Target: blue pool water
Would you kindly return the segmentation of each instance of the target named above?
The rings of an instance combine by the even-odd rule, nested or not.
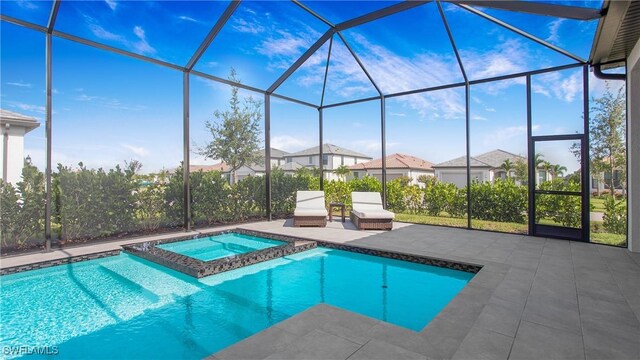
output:
[[[229,233],[207,237],[158,245],[156,246],[160,248],[204,261],[208,261],[229,256],[236,255],[285,244],[284,242],[263,238],[235,233]]]
[[[57,346],[58,358],[137,358],[161,359],[202,358],[319,303],[326,303],[414,330],[419,331],[463,288],[473,275],[469,273],[325,248],[312,250],[200,279],[196,279],[128,254],[15,274],[0,277],[1,290],[0,299],[0,343],[4,346]]]

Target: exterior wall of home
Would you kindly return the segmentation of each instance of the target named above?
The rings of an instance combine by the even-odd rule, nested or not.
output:
[[[466,186],[466,168],[450,168],[448,169],[435,169],[435,175],[439,181],[447,183],[452,183],[461,188]],[[486,181],[490,181],[491,177],[489,169],[477,169],[471,168],[471,180]]]
[[[11,126],[8,128],[3,126],[2,131],[2,137],[0,140],[0,161],[1,165],[0,170],[1,179],[6,179],[6,181],[15,185],[16,184],[21,181],[22,170],[24,166],[24,160],[25,156],[24,151],[24,142],[25,128],[18,126]],[[6,164],[7,174],[4,173],[5,165],[5,145],[7,149],[6,156]]]
[[[317,155],[313,155],[311,156],[300,156],[290,157],[292,162],[297,162],[302,165],[310,167],[316,166],[314,167],[319,167],[319,160],[318,162],[319,156]],[[311,162],[310,163],[309,158],[311,158]]]
[[[627,60],[627,128],[628,162],[628,249],[634,252],[640,252],[640,39],[632,50]]]

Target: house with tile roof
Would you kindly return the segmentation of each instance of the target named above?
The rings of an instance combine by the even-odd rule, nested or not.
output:
[[[423,175],[428,176],[434,176],[435,172],[433,168],[433,163],[414,156],[403,154],[395,153],[385,158],[386,162],[387,181],[402,177],[407,177],[411,179],[411,184],[418,185],[424,185],[418,182],[418,178]],[[351,178],[360,178],[367,175],[376,177],[380,182],[382,179],[382,158],[350,166],[351,174]]]
[[[272,169],[277,168],[282,169],[287,175],[293,175],[295,171],[303,166],[297,163],[286,163],[285,158],[289,153],[275,148],[271,148],[271,165]],[[247,164],[236,171],[236,179],[239,181],[250,176],[262,176],[266,174],[266,171],[264,163]],[[189,168],[191,172],[201,171],[205,172],[212,171],[221,171],[227,179],[230,179],[230,166],[223,162],[211,165],[191,165]],[[264,154],[264,149],[260,150],[261,154]]]
[[[513,163],[522,162],[526,162],[528,158],[499,149],[475,156],[470,157],[470,168],[471,180],[487,182],[492,182],[498,178],[503,179],[512,174],[507,174],[501,167],[505,160],[509,160]],[[465,187],[467,182],[466,177],[467,160],[465,155],[457,158],[434,165],[435,175],[438,180],[448,183],[452,183],[459,187]],[[539,169],[542,173],[536,174],[546,179],[550,176],[544,170]]]
[[[323,152],[322,161],[324,172],[324,178],[328,180],[337,180],[340,178],[332,172],[341,165],[350,166],[372,160],[372,157],[343,147],[331,144],[323,144],[322,151]],[[301,151],[285,155],[285,164],[297,163],[305,167],[314,168],[318,168],[320,164],[320,156],[319,147],[315,146]]]
[[[24,137],[26,134],[40,126],[40,124],[36,118],[6,110],[0,108],[0,126],[2,133],[2,146],[0,146],[0,159],[2,159],[1,173],[0,173],[2,181],[15,184],[21,181],[22,175],[22,171],[25,162],[24,145]]]

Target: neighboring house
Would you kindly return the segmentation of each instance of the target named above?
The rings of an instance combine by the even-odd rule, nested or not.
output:
[[[285,162],[285,157],[288,153],[279,149],[271,148],[271,163],[272,169],[277,168],[282,169],[285,173],[292,176],[295,171],[303,166],[297,163],[289,164]],[[257,163],[243,166],[236,171],[236,176],[237,182],[250,176],[263,176],[266,172],[264,163]],[[223,162],[213,165],[190,165],[190,172],[202,171],[206,172],[211,171],[220,171],[229,180],[231,179],[230,168],[228,164]],[[260,153],[264,154],[264,149],[262,149]]]
[[[36,118],[5,110],[0,108],[0,126],[2,130],[2,145],[0,149],[0,158],[2,159],[1,176],[3,181],[15,184],[21,181],[22,170],[24,166],[25,159],[24,150],[24,136],[29,132],[36,128],[40,125]]]
[[[508,176],[501,166],[508,159],[514,164],[520,161],[526,162],[527,158],[502,150],[499,149],[479,155],[470,157],[470,169],[471,181],[475,180],[485,182],[492,182],[498,178],[504,179]],[[435,171],[435,175],[441,182],[452,183],[459,187],[465,187],[467,182],[466,177],[466,156],[462,156],[433,166]],[[538,169],[536,176],[543,181],[550,180],[551,174],[542,169]],[[513,176],[513,170],[511,170],[509,176]]]
[[[370,156],[332,144],[323,144],[323,167],[325,180],[338,180],[340,177],[332,172],[341,165],[350,166],[372,160]],[[285,158],[286,163],[297,163],[306,167],[319,167],[320,163],[319,150],[318,146],[307,149],[286,155]]]
[[[386,157],[386,179],[389,181],[401,177],[407,177],[411,179],[411,184],[420,185],[418,178],[423,175],[430,176],[434,176],[435,174],[432,163],[414,156],[396,153]],[[351,178],[360,178],[367,175],[376,177],[380,182],[382,179],[382,158],[366,162],[353,165],[349,167],[351,171]]]

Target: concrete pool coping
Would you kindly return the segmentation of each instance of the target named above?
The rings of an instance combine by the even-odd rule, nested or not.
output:
[[[467,358],[516,359],[568,358],[573,359],[640,359],[640,259],[640,255],[621,248],[567,241],[453,228],[396,223],[391,232],[355,231],[350,223],[329,223],[327,228],[293,228],[288,221],[274,221],[230,226],[225,228],[241,228],[437,258],[485,265],[467,286],[419,333],[326,305],[319,305],[286,320],[212,355],[212,359],[258,359],[269,358],[314,359],[403,359],[463,359]],[[26,264],[52,256],[53,252],[2,259],[1,267],[19,263]],[[96,245],[105,252],[137,240],[129,239],[118,243]],[[67,249],[69,254],[80,255],[95,252],[95,247]],[[167,238],[185,233],[161,235]],[[206,233],[207,228],[194,233]]]

